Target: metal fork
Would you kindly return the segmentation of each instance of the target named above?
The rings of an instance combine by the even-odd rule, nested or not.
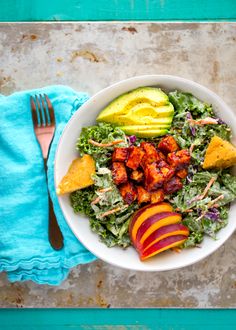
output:
[[[50,100],[46,94],[42,95],[30,96],[31,111],[35,134],[41,148],[42,154],[44,161],[44,166],[46,175],[46,179],[48,183],[47,172],[47,160],[50,147],[54,135],[55,129],[55,121],[54,110]],[[63,237],[60,229],[53,209],[53,205],[48,190],[49,206],[49,225],[48,227],[49,241],[52,247],[56,250],[60,250],[63,246]]]

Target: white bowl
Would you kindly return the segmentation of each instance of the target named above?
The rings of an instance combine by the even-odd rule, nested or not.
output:
[[[168,92],[176,89],[182,91],[191,93],[201,100],[213,105],[214,110],[218,116],[230,125],[233,131],[233,135],[236,136],[235,115],[220,97],[208,89],[192,81],[175,76],[165,75],[145,75],[131,78],[114,84],[109,87],[104,89],[96,94],[85,103],[73,116],[66,126],[58,144],[55,160],[55,183],[58,184],[61,179],[65,174],[72,160],[78,156],[75,147],[78,136],[79,137],[82,127],[88,126],[95,123],[95,119],[100,111],[110,102],[119,95],[141,86],[157,86]],[[63,196],[58,199],[67,223],[81,243],[96,256],[106,262],[120,267],[140,271],[162,271],[180,268],[197,262],[209,255],[219,248],[230,236],[234,231],[236,227],[236,205],[232,204],[230,210],[228,225],[218,232],[217,240],[205,237],[201,248],[196,248],[186,249],[178,254],[167,251],[149,259],[144,262],[140,261],[137,253],[132,246],[125,250],[118,247],[109,248],[104,244],[100,242],[98,236],[90,230],[88,219],[84,216],[75,214],[70,204],[68,196]]]

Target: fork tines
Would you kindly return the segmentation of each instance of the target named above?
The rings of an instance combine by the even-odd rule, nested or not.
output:
[[[46,94],[38,94],[40,95],[31,96],[30,99],[32,115],[34,125],[37,125],[38,127],[45,126],[53,126],[55,123],[55,119],[53,107],[50,100]]]

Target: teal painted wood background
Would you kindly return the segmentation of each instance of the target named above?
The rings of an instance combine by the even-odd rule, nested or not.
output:
[[[144,310],[126,309],[115,309],[111,310],[91,309],[86,310],[84,309],[77,310],[73,309],[61,309],[59,310],[20,310],[16,311],[10,310],[6,310],[2,314],[0,326],[0,330],[26,330],[33,329],[40,330],[44,329],[51,330],[77,329],[96,330],[147,330],[151,329],[166,330],[228,330],[236,330],[236,310],[172,310],[148,309]]]
[[[201,20],[226,20],[231,21],[236,19],[236,0],[96,0],[6,0],[0,0],[0,21],[18,21],[47,20],[51,21],[60,20],[114,20],[188,20],[192,21]]]
[[[82,21],[131,20],[198,21],[236,21],[236,0],[110,0],[33,0],[0,0],[0,21],[63,21],[78,20]],[[53,330],[76,329],[85,329],[102,330],[111,329],[146,330],[150,329],[169,330],[197,330],[201,329],[216,330],[232,330],[236,329],[236,310],[178,310],[174,309],[168,310],[155,309],[135,310],[123,310],[119,309],[113,310],[89,309],[25,310],[2,309],[0,313],[0,330],[47,329]]]

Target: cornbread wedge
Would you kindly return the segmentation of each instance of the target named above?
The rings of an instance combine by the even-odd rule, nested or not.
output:
[[[210,142],[206,151],[203,167],[204,169],[217,168],[226,168],[232,166],[236,164],[236,147],[235,147],[229,142],[225,140],[224,140],[217,136],[213,136]]]
[[[73,192],[73,191],[87,187],[94,184],[94,182],[91,175],[95,174],[95,162],[93,158],[89,155],[86,154],[81,158],[74,159],[70,166],[67,173],[62,179],[58,186],[57,190],[57,194],[60,195]]]

